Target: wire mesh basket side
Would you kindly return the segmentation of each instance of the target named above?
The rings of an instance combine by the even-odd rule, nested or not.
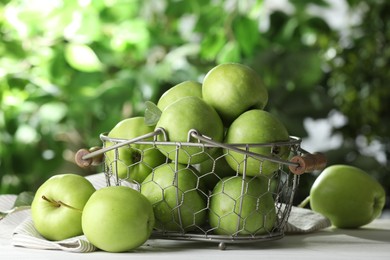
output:
[[[276,158],[276,170],[270,174],[262,175],[262,169],[264,162],[268,162],[267,158],[253,158],[250,154],[250,146],[246,145],[248,152],[244,157],[243,161],[237,161],[237,168],[228,174],[221,174],[219,170],[222,163],[226,164],[227,158],[232,156],[232,149],[208,143],[177,143],[138,140],[132,143],[123,144],[129,140],[112,139],[102,134],[103,145],[107,148],[107,144],[117,146],[109,157],[107,151],[104,156],[104,170],[106,177],[107,185],[128,185],[144,193],[147,185],[155,187],[162,196],[153,202],[153,206],[169,212],[171,218],[163,221],[157,218],[157,225],[153,236],[159,238],[201,240],[221,242],[238,242],[263,241],[282,238],[284,234],[284,228],[287,222],[290,212],[294,195],[298,185],[299,176],[291,173],[288,168],[288,164],[283,164],[283,158]],[[160,151],[159,147],[165,145],[172,147],[171,152],[177,156],[181,153],[186,153],[185,147],[197,148],[198,152],[194,154],[205,156],[209,163],[208,170],[202,170],[202,163],[191,163],[191,154],[188,154],[189,159],[187,164],[179,164],[167,158],[165,149],[163,160],[157,165],[151,165],[144,160],[153,151]],[[223,215],[218,215],[213,223],[210,216],[216,213],[212,203],[219,197],[224,197],[235,205],[231,211]],[[291,142],[278,143],[277,147],[286,146],[291,156],[299,154],[300,140],[292,138]],[[248,176],[246,170],[240,172],[239,167],[247,168],[248,159],[259,161],[258,175]],[[224,190],[235,179],[240,179],[242,185],[238,195],[231,194]],[[160,183],[158,178],[159,172],[166,165],[170,166],[165,172],[171,175],[171,181],[169,185]],[[136,153],[139,160],[126,165],[121,149],[129,149],[129,154]],[[266,198],[272,198],[275,212],[267,214],[261,211]],[[187,199],[198,197],[203,201],[202,207],[188,209]],[[183,182],[181,175],[192,175],[193,185],[189,187],[183,187],[178,183]],[[259,180],[267,186],[262,194],[256,193],[256,188],[251,187]],[[139,172],[139,167],[149,171],[144,179],[133,178],[134,172]],[[248,203],[253,203],[253,210],[244,214],[243,210]],[[170,190],[174,190],[173,203],[169,201],[170,195],[165,194]],[[193,217],[188,220],[184,213],[193,210]],[[217,193],[213,190],[218,182],[222,190]],[[271,150],[276,144],[257,144],[257,146],[269,146]],[[125,174],[119,172],[119,168],[125,169]],[[212,182],[216,183],[207,187],[206,183]],[[243,149],[238,144],[235,149]],[[267,224],[272,217],[272,225]],[[249,188],[254,193],[250,195]],[[235,226],[231,231],[231,226]]]

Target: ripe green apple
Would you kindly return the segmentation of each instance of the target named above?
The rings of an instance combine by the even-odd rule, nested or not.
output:
[[[209,104],[214,107],[221,117],[225,125],[227,126],[236,119],[239,115],[248,110],[253,109],[263,109],[266,105],[268,101],[268,92],[259,75],[252,69],[244,65],[236,63],[225,63],[217,66],[210,70],[206,75],[203,81],[202,88],[202,95],[204,100]]]
[[[193,230],[205,223],[207,217],[206,208],[207,210],[206,201],[207,197],[204,191],[204,184],[197,178],[198,174],[195,169],[179,164],[169,163],[157,167],[144,181],[141,185],[141,193],[148,198],[153,206],[156,221],[155,226],[157,229],[165,231],[186,231]]]
[[[118,174],[118,178],[130,180],[141,183],[152,170],[155,167],[165,162],[166,158],[153,145],[145,144],[137,144],[133,143],[133,144],[120,147],[117,151],[113,150],[106,152],[105,161],[109,168],[111,173],[114,175]],[[129,140],[154,131],[154,127],[145,125],[144,117],[133,117],[131,118],[127,118],[116,124],[108,134],[108,137],[113,138]],[[115,143],[109,141],[105,143],[106,148],[115,144]],[[115,156],[118,151],[119,160],[115,161]],[[152,141],[153,137],[144,140],[147,141]]]
[[[82,216],[82,229],[87,239],[94,245],[100,249],[109,252],[122,252],[135,249],[145,243],[149,238],[153,230],[154,222],[154,215],[152,207],[149,201],[138,191],[126,186],[110,186],[97,190],[90,198],[84,208]]]
[[[226,177],[217,183],[210,197],[210,204],[209,221],[211,226],[216,234],[227,235],[258,235],[265,234],[272,231],[276,221],[276,212],[275,203],[271,192],[268,191],[269,181],[265,176],[253,177],[233,176],[235,177]]]
[[[79,175],[68,173],[66,174],[54,175],[43,183],[38,189],[35,194],[31,207],[32,220],[37,231],[44,237],[49,240],[57,241],[80,235],[82,235],[82,227],[81,225],[82,211],[86,203],[95,190],[92,184],[85,178]]]
[[[160,98],[157,103],[157,107],[162,111],[163,110],[169,105],[173,103],[179,99],[183,97],[190,96],[196,96],[200,98],[202,98],[202,84],[198,82],[188,80],[190,81],[184,81],[176,85],[164,92],[162,96]]]
[[[380,215],[385,204],[385,191],[379,182],[366,172],[354,166],[340,164],[327,167],[323,171],[314,182],[310,191],[310,205],[312,210],[321,214],[328,218],[335,227],[342,228],[356,228],[368,224]]]
[[[223,178],[229,176],[234,176],[237,172],[231,168],[225,159],[225,155],[222,148],[218,148],[216,152],[210,156],[210,158],[194,166],[198,170],[200,174],[199,176],[203,181],[207,189],[211,191],[217,183],[219,181]]]
[[[200,134],[204,135],[220,143],[223,139],[224,130],[222,122],[218,114],[211,106],[204,102],[200,97],[188,96],[180,99],[165,108],[162,112],[161,116],[156,125],[156,128],[163,128],[167,135],[167,140],[165,140],[163,134],[158,136],[158,141],[183,142],[187,142],[188,140],[189,131],[194,129]],[[176,160],[176,151],[179,152],[177,160],[179,163],[186,164],[195,164],[205,160],[208,158],[208,154],[201,152],[204,150],[212,154],[215,148],[206,148],[204,149],[200,147],[182,145],[179,150],[175,145],[165,145],[157,145],[161,152],[165,154],[169,158],[174,161]],[[193,137],[190,141],[197,142]]]
[[[285,141],[289,141],[289,134],[283,123],[276,117],[272,114],[266,111],[258,109],[254,109],[245,112],[238,117],[230,126],[225,137],[225,143],[230,144],[264,144]],[[267,160],[263,160],[252,157],[247,158],[246,176],[254,176],[260,174],[271,175],[278,169],[279,165],[278,163]],[[287,159],[290,153],[290,147],[285,145],[273,146],[259,146],[249,148],[249,151],[260,155],[282,159]],[[237,152],[229,151],[225,149],[225,153],[230,152],[226,159],[229,164],[233,169],[237,169],[242,174],[244,171],[244,163],[245,155]]]

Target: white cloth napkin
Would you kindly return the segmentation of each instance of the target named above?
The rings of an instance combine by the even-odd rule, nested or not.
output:
[[[65,251],[74,252],[91,252],[96,250],[97,248],[88,241],[85,236],[79,236],[64,240],[58,241],[51,241],[47,240],[41,236],[35,228],[32,220],[30,214],[24,221],[16,227],[13,233],[12,240],[12,244],[15,246],[27,247],[37,249],[57,249]]]
[[[38,249],[59,250],[83,253],[94,251],[98,249],[88,241],[85,236],[79,236],[60,241],[49,241],[44,238],[38,233],[33,224],[31,217],[31,213],[30,209],[23,209],[12,213],[0,220],[0,241],[10,241],[11,245]],[[285,234],[298,234],[314,232],[327,227],[331,225],[330,221],[321,215],[314,212],[308,209],[292,207],[288,222],[285,227]],[[97,189],[107,186],[105,178],[102,174],[96,174],[87,177]],[[0,209],[4,209],[5,205],[11,205],[12,197],[6,196],[0,196]],[[15,195],[12,199],[16,199]]]
[[[287,235],[288,234],[311,233],[331,226],[330,220],[323,216],[309,209],[297,207],[293,206],[290,213],[287,224],[286,225],[284,231]]]

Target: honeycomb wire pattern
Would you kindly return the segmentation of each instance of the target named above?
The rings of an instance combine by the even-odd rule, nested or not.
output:
[[[221,179],[217,174],[215,170],[216,163],[220,160],[225,160],[225,157],[231,156],[231,152],[228,148],[220,155],[214,158],[209,152],[208,146],[201,143],[196,143],[199,148],[199,153],[205,153],[213,163],[210,171],[201,175],[197,174],[199,164],[191,165],[191,155],[188,154],[189,158],[189,162],[185,165],[185,169],[188,169],[196,176],[197,182],[193,189],[183,191],[178,188],[175,181],[169,186],[163,187],[153,180],[148,180],[159,186],[162,192],[162,199],[159,203],[166,203],[164,200],[164,191],[172,187],[177,190],[177,205],[171,208],[172,218],[170,222],[154,230],[152,237],[165,239],[192,240],[223,242],[248,242],[274,240],[284,237],[284,228],[287,223],[291,209],[294,195],[299,181],[299,175],[293,174],[289,171],[288,167],[282,163],[278,163],[278,169],[272,174],[268,176],[261,174],[262,163],[267,159],[255,159],[260,161],[259,173],[263,181],[267,182],[268,192],[271,193],[275,203],[276,219],[275,223],[270,229],[263,226],[254,231],[249,232],[246,228],[245,223],[246,219],[242,217],[240,212],[231,212],[217,217],[222,219],[230,214],[235,214],[237,218],[242,224],[237,223],[237,229],[235,233],[227,235],[215,234],[216,227],[212,228],[209,224],[208,218],[211,210],[210,203],[212,197],[217,195],[208,190],[201,188],[201,184],[206,176]],[[140,191],[142,184],[132,180],[131,175],[133,169],[141,164],[149,169],[152,176],[158,167],[153,167],[142,160],[146,152],[151,149],[159,149],[154,141],[140,142],[150,144],[148,148],[142,150],[135,147],[131,144],[127,144],[119,148],[114,149],[115,157],[110,159],[105,153],[104,160],[104,171],[108,186],[129,184],[133,188]],[[206,200],[205,207],[194,213],[193,221],[190,225],[182,226],[181,216],[180,211],[183,206],[183,199],[186,194],[196,191]],[[118,150],[125,147],[139,154],[139,160],[129,165],[127,165],[123,158],[120,158]],[[239,173],[237,169],[226,181],[234,177],[240,177],[244,182],[249,183],[259,176],[250,177]],[[299,154],[299,144],[295,143],[291,144],[282,144],[290,146],[290,157]],[[181,148],[186,144],[179,143],[175,143],[170,153],[176,154],[186,152]],[[116,170],[119,164],[126,165],[127,171],[126,176],[119,177]],[[177,169],[177,164],[173,162],[167,157],[164,164],[170,164],[175,175],[184,169]],[[206,213],[206,221],[200,225],[196,223],[196,215]],[[118,140],[102,136],[103,148],[108,138],[114,145],[124,140]],[[256,211],[262,202],[262,195],[256,198]],[[170,224],[174,224],[179,228],[174,230],[167,228]],[[245,158],[242,162],[237,162],[238,165],[244,167],[247,162]],[[263,224],[267,222],[267,213],[263,217]],[[242,189],[240,198],[246,194],[245,189]],[[235,203],[239,203],[238,199],[231,198]],[[218,194],[224,193],[223,189]],[[164,146],[164,142],[158,144]],[[223,195],[230,197],[227,193]]]

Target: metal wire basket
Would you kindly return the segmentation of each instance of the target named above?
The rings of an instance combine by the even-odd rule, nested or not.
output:
[[[130,140],[111,138],[104,134],[99,135],[104,146],[78,150],[75,160],[82,167],[103,163],[107,186],[116,185],[128,185],[142,192],[146,184],[160,190],[161,198],[152,205],[156,208],[164,204],[165,211],[170,211],[171,218],[159,223],[153,233],[152,238],[205,241],[218,242],[220,248],[224,249],[227,243],[243,243],[274,240],[282,238],[293,203],[294,196],[297,190],[300,174],[324,168],[326,164],[326,159],[321,153],[311,154],[301,148],[301,138],[290,136],[290,141],[258,144],[230,144],[220,143],[200,134],[195,129],[188,132],[188,142],[172,142],[166,141],[166,134],[163,128]],[[157,177],[158,168],[169,165],[173,180],[168,184],[162,184],[158,182]],[[157,151],[167,155],[167,146],[171,156],[165,156],[163,161],[156,166],[146,162],[146,158],[149,153]],[[178,182],[181,170],[193,173],[193,185],[189,188],[182,188]],[[119,149],[126,149],[139,155],[137,159],[128,165]],[[202,206],[192,209],[185,200],[196,195],[202,199]],[[207,170],[202,169],[201,163],[192,163],[191,158],[196,155],[205,156],[208,163]],[[221,164],[225,164],[229,160],[237,167],[230,167],[230,172],[223,175],[218,171]],[[138,167],[143,167],[143,171],[149,171],[147,178],[140,179],[134,178]],[[183,164],[169,158],[177,159],[179,155],[184,153],[188,154],[188,164]],[[168,203],[169,197],[164,193],[173,188],[174,204]],[[260,154],[252,151],[260,146],[270,151],[266,154]],[[283,149],[287,150],[287,156],[279,157],[273,151]],[[228,186],[239,179],[240,182],[233,191],[228,191]],[[265,173],[265,164],[272,164],[272,172]],[[164,141],[156,140],[159,135],[165,137]],[[189,221],[188,213],[190,207],[193,211]],[[253,165],[257,165],[257,172],[253,172]],[[262,186],[260,193],[258,184],[260,180]],[[125,174],[119,172],[120,168],[125,169]],[[271,202],[273,207],[264,207]],[[186,148],[192,148],[191,155]],[[220,203],[219,208],[213,205]],[[252,171],[248,171],[251,165]],[[206,183],[212,183],[207,187]],[[198,151],[193,153],[194,148]]]

